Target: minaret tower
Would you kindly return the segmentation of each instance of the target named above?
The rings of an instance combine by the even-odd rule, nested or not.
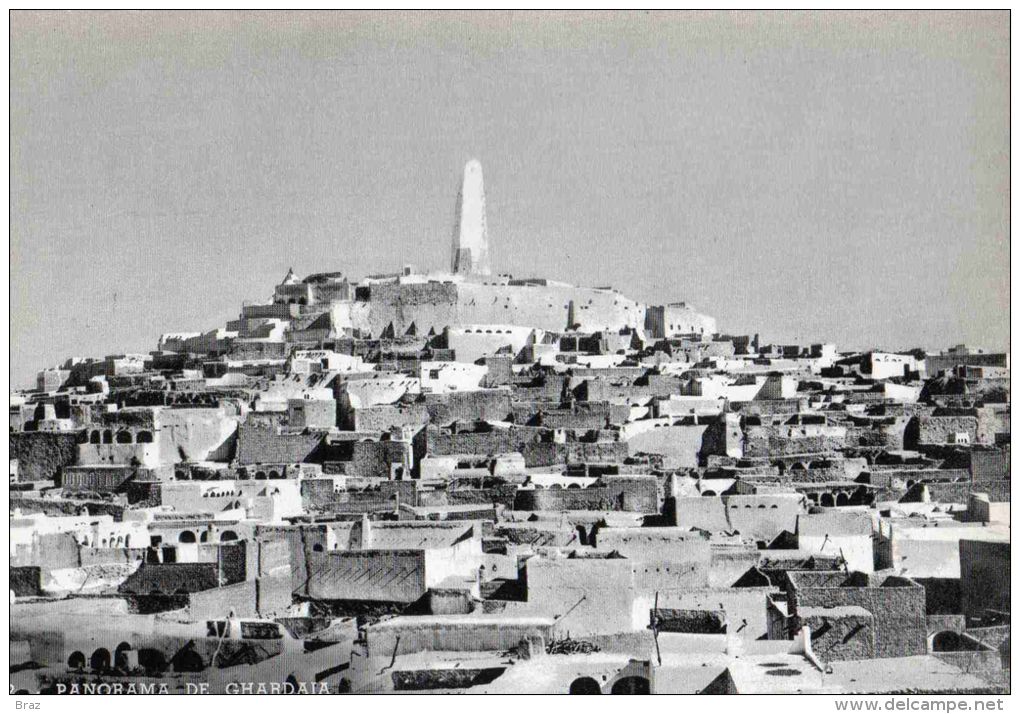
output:
[[[471,160],[465,165],[461,187],[457,202],[451,261],[453,274],[491,275],[489,260],[482,165],[476,160]]]

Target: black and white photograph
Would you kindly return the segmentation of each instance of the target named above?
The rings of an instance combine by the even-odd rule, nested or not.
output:
[[[87,695],[135,709],[140,702],[110,695],[194,695],[174,703],[204,713],[226,703],[206,695],[514,695],[611,695],[781,695],[774,711],[1008,711],[1011,687],[1010,10],[477,10],[22,10],[9,10],[9,708],[78,712],[49,695]]]

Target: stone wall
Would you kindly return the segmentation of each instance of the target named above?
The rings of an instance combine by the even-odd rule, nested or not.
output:
[[[548,428],[583,429],[604,429],[611,423],[610,419],[611,407],[608,402],[591,402],[577,403],[565,408],[555,407],[546,402],[513,402],[513,422],[520,425],[543,426]]]
[[[255,581],[256,589],[256,607],[258,614],[262,617],[272,617],[285,614],[293,601],[293,584],[290,577],[278,576],[271,577],[260,577]]]
[[[219,587],[218,568],[216,563],[163,563],[157,564],[145,563],[120,586],[120,592],[142,596],[147,595],[183,595]]]
[[[562,488],[558,487],[522,489],[516,493],[514,510],[537,511],[591,510],[622,511],[645,513],[659,513],[658,485],[655,478],[602,477],[596,484],[585,488]]]
[[[82,506],[87,507],[90,515],[112,515],[116,521],[122,520],[125,507],[119,504],[98,500],[63,500],[57,501],[39,498],[20,498],[13,491],[11,497],[12,507],[20,508],[23,513],[43,513],[47,515],[76,515]]]
[[[513,379],[513,374],[512,369],[513,357],[508,354],[487,355],[485,359],[485,364],[488,370],[484,381],[484,385],[490,388],[512,384]]]
[[[556,448],[553,460],[545,464],[529,461],[529,455],[526,449],[521,451],[525,456],[525,462],[527,466],[548,465],[562,463],[609,463],[622,464],[629,457],[629,448],[626,442],[616,441],[605,441],[589,442],[569,441],[565,444],[553,444]]]
[[[973,617],[981,616],[985,610],[996,610],[1009,612],[1011,608],[1010,594],[1011,590],[1010,574],[1011,568],[1010,547],[1009,543],[970,541],[965,539],[960,541],[960,582],[961,608],[964,614]]]
[[[797,614],[801,608],[829,608],[851,606],[862,608],[873,615],[875,624],[875,658],[902,657],[927,654],[926,604],[924,588],[905,578],[889,577],[870,580],[862,574],[844,575],[836,572],[833,582],[819,586],[811,584],[813,573],[798,573],[786,576],[796,586],[787,590],[791,614]]]
[[[10,575],[10,589],[16,597],[34,597],[42,594],[41,587],[41,569],[36,566],[23,566],[19,567],[10,567],[9,571]]]
[[[860,607],[850,606],[828,608],[803,608],[794,619],[793,630],[797,631],[803,626],[810,627],[813,653],[823,662],[872,659],[876,657],[876,646],[875,619],[870,612]]]
[[[531,621],[516,624],[512,618],[503,619],[491,618],[474,622],[459,619],[454,622],[445,622],[435,617],[402,617],[387,622],[367,627],[366,636],[370,656],[391,657],[394,652],[398,655],[432,651],[473,652],[493,652],[506,651],[516,647],[522,640],[537,637],[549,640],[553,627],[551,622]]]
[[[356,407],[346,412],[343,424],[345,428],[360,432],[387,431],[393,427],[407,426],[418,427],[426,425],[429,421],[429,410],[422,401],[408,404],[404,403]]]
[[[633,631],[634,589],[632,562],[626,559],[600,559],[586,558],[549,560],[542,558],[531,558],[526,563],[527,602],[521,604],[522,614],[559,617],[561,628],[569,631],[573,637]]]
[[[367,300],[359,300],[350,304],[350,325],[373,337],[402,337],[412,332],[417,335],[426,335],[431,331],[439,335],[447,325],[457,324],[457,285],[452,283],[429,282],[408,284],[392,283],[367,286]],[[360,287],[358,292],[359,298],[363,293]]]
[[[423,450],[416,449],[416,456],[420,457],[426,455],[489,454],[511,453],[520,449],[513,448],[521,432],[511,433],[510,429],[493,429],[489,431],[457,433],[446,433],[433,426],[429,426],[423,433]],[[537,429],[532,438],[538,439]]]
[[[767,616],[767,596],[777,591],[770,587],[743,587],[739,588],[713,588],[681,590],[660,594],[659,607],[665,609],[680,609],[724,612],[728,621],[727,636],[747,643],[765,638],[768,629]],[[643,611],[649,614],[655,605],[655,593],[645,592],[642,599]]]
[[[425,579],[425,559],[423,551],[341,551],[319,552],[313,550],[307,554],[310,576],[306,587],[307,595],[313,599],[400,602],[410,603],[416,601],[426,592]]]
[[[846,444],[846,427],[811,425],[798,426],[771,425],[769,426],[747,426],[744,431],[744,456],[749,457],[773,458],[786,455],[832,453],[843,449]]]
[[[18,482],[57,480],[64,466],[72,465],[77,462],[79,432],[14,432],[9,435],[10,458],[18,461]]]
[[[62,484],[65,493],[114,493],[120,490],[126,483],[134,478],[137,468],[132,466],[111,467],[91,466],[68,466],[63,469]]]
[[[799,515],[805,512],[801,498],[795,495],[783,494],[762,494],[758,495],[715,497],[688,497],[675,499],[675,522],[678,526],[701,529],[711,532],[739,532],[742,536],[766,540],[770,540],[783,531],[795,532]]]
[[[978,483],[968,481],[964,482],[916,484],[899,500],[904,503],[921,502],[923,490],[927,490],[931,501],[939,503],[968,503],[971,493],[987,493],[991,502],[1010,502],[1010,480],[1001,481],[985,481]]]
[[[351,461],[347,468],[347,474],[353,476],[388,479],[391,477],[391,466],[404,464],[405,458],[405,450],[410,459],[410,446],[407,442],[393,441],[366,441],[354,443]],[[410,478],[411,474],[404,474],[404,478]]]
[[[242,581],[234,584],[191,593],[188,597],[188,612],[192,621],[227,617],[231,612],[236,617],[257,617],[258,613],[256,605],[256,581]]]
[[[507,421],[511,413],[511,392],[507,389],[493,389],[437,394],[425,394],[425,402],[431,423],[442,426],[455,422],[493,421]]]
[[[861,447],[882,448],[888,450],[900,450],[904,448],[904,435],[907,423],[907,419],[900,419],[893,425],[883,425],[861,426],[853,425],[847,426],[846,444],[849,448],[856,446]]]
[[[980,443],[978,437],[978,420],[976,416],[953,415],[936,416],[918,416],[917,427],[917,445],[942,444],[950,443],[956,435],[962,433],[967,435],[972,444]],[[910,431],[908,427],[907,448],[913,448],[914,445],[910,443]]]
[[[664,459],[664,468],[693,468],[699,465],[704,435],[710,425],[686,425],[670,426],[667,425],[647,430],[634,435],[627,442],[632,454],[645,453],[662,455]]]
[[[1007,444],[1005,448],[974,449],[970,451],[970,473],[974,481],[1000,480],[1009,478],[1010,458],[1010,449]]]
[[[605,329],[617,330],[622,327],[643,327],[645,310],[643,306],[613,291],[557,284],[537,285],[492,285],[465,282],[457,286],[457,318],[461,324],[493,324],[525,326],[560,332],[566,330],[571,319],[584,333]]]
[[[514,380],[513,393],[514,399],[525,402],[530,401],[551,402],[559,405],[566,393],[566,387],[570,378],[564,375],[548,374],[543,374],[536,376],[518,377]]]
[[[237,464],[274,463],[297,463],[316,460],[316,452],[321,449],[324,439],[323,433],[281,433],[272,426],[241,424],[238,429]]]
[[[47,571],[58,569],[80,567],[81,563],[77,541],[72,533],[47,533],[35,537],[30,545],[20,544],[15,547],[9,558],[10,567],[38,566]]]
[[[653,611],[652,616],[655,618],[659,632],[706,634],[723,634],[727,632],[727,626],[725,612],[718,610],[659,609]]]

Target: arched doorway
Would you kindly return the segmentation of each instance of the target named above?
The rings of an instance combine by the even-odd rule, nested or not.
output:
[[[572,682],[569,689],[569,694],[589,695],[602,694],[601,689],[599,684],[593,677],[579,677]]]
[[[224,530],[220,535],[220,542],[228,542],[237,540],[238,538],[237,534],[231,530]]]
[[[121,642],[116,648],[114,652],[113,661],[115,667],[121,669],[127,669],[128,665],[128,660],[127,653],[133,649],[128,642]]]
[[[821,506],[826,507],[831,507],[835,506],[835,499],[831,493],[825,493],[821,495],[819,501]]]
[[[178,652],[172,659],[172,667],[175,672],[190,672],[195,673],[203,671],[206,667],[202,658],[191,646],[188,646]]]
[[[180,532],[178,539],[178,543],[195,543],[197,539],[195,533],[191,531],[185,530]]]
[[[961,648],[961,639],[958,633],[951,631],[942,631],[934,635],[931,640],[931,652],[948,652],[959,651]]]
[[[103,672],[110,669],[111,661],[111,653],[105,648],[98,648],[93,653],[90,659],[90,666],[92,670],[99,672]]]
[[[74,670],[83,670],[86,665],[86,656],[80,651],[73,651],[68,659],[68,668]]]
[[[844,506],[849,505],[849,496],[844,492],[840,492],[837,496],[835,501],[837,506]]]
[[[647,678],[638,676],[629,676],[621,679],[614,683],[611,690],[611,694],[650,694],[650,683]]]
[[[143,648],[138,651],[138,658],[139,666],[143,668],[149,676],[161,673],[167,668],[166,659],[161,651],[150,648]]]

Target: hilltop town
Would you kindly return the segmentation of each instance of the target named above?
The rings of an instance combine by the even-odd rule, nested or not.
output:
[[[506,275],[492,269],[481,164],[471,160],[461,176],[449,269],[357,277],[338,272],[284,276],[268,302],[242,305],[237,319],[203,332],[164,334],[152,352],[70,360],[39,372],[36,388],[10,395],[11,690],[15,692],[142,691],[148,692],[795,693],[992,693],[1009,691],[1010,557],[1009,354],[959,346],[936,352],[841,351],[839,344],[770,344],[756,335],[729,334],[710,316],[684,302],[645,305],[613,289]]]

